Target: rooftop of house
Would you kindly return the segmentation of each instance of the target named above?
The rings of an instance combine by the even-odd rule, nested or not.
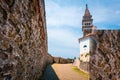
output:
[[[93,33],[91,33],[89,34],[78,39],[79,43],[81,43],[79,42],[88,38],[91,38],[96,35]]]

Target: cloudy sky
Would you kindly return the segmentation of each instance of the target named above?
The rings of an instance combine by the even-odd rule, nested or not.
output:
[[[94,22],[93,24],[97,26],[98,29],[120,29],[120,0],[45,0],[46,14],[47,24],[48,42],[48,51],[51,55],[56,56],[58,56],[66,58],[75,58],[73,57],[79,56],[79,47],[78,38],[82,37],[82,29],[81,31],[82,25],[81,27],[82,21],[82,17],[84,14],[86,2],[88,4],[88,8],[89,8],[91,14],[92,14]]]

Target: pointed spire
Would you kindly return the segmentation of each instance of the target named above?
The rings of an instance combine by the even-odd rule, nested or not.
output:
[[[86,3],[86,9],[88,9],[88,5]]]
[[[91,16],[90,11],[89,13],[88,5],[86,3],[86,7],[84,16]]]

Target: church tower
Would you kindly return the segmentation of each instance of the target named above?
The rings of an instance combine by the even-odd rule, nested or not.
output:
[[[86,3],[86,7],[84,15],[82,21],[82,26],[83,36],[87,36],[89,34],[93,32],[93,28],[95,28],[92,23],[93,23],[92,15],[90,13],[87,5]]]
[[[94,35],[96,31],[96,27],[93,25],[93,21],[92,16],[89,11],[87,4],[86,7],[84,15],[82,21],[82,25],[83,37],[79,38],[80,49],[79,47],[80,51],[80,65],[79,65],[81,69],[83,69],[85,71],[89,72],[89,65],[91,53],[94,53],[94,49],[95,49],[97,45],[96,41],[93,36],[93,33]]]

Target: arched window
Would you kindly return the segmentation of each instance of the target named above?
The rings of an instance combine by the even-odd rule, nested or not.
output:
[[[83,48],[86,48],[87,46],[88,45],[84,45]]]

